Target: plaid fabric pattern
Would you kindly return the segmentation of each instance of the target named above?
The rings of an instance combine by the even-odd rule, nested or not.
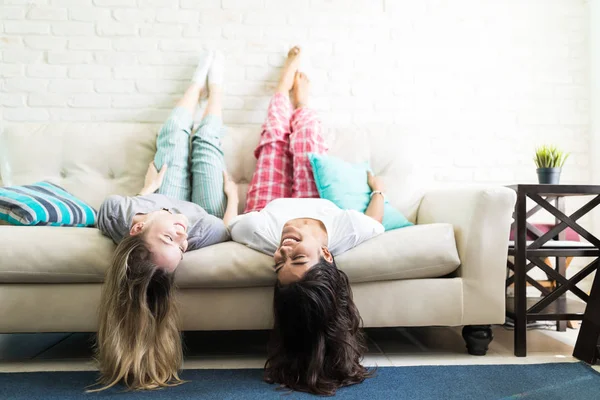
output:
[[[291,132],[289,146],[293,161],[293,176],[292,197],[297,198],[318,198],[319,194],[315,182],[312,169],[307,154],[310,153],[325,154],[328,148],[322,136],[322,129],[321,124],[314,110],[302,108],[295,111],[291,119]]]
[[[260,141],[254,153],[257,160],[257,165],[248,192],[245,213],[262,210],[270,201],[280,198],[293,197],[319,197],[316,187],[307,155],[308,152],[323,153],[327,152],[327,147],[322,137],[321,125],[314,111],[304,108],[292,112],[292,106],[287,96],[277,92],[272,98],[268,108],[267,117],[264,123]]]

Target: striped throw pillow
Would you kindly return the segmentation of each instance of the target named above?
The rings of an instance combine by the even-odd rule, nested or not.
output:
[[[15,225],[26,225],[73,226],[77,227],[94,226],[96,218],[96,210],[84,202],[78,199],[60,187],[48,182],[39,182],[31,185],[4,187],[0,187],[0,219]]]

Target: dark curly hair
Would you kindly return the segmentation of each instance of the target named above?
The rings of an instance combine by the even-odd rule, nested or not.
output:
[[[277,383],[292,390],[307,392],[319,395],[335,395],[337,388],[360,383],[373,374],[360,363],[366,350],[365,340],[360,327],[362,320],[353,300],[352,293],[347,275],[336,267],[335,261],[329,262],[322,258],[320,262],[312,267],[301,280],[287,285],[276,283],[274,291],[274,326],[268,348],[268,358],[266,362],[264,379],[269,383]]]

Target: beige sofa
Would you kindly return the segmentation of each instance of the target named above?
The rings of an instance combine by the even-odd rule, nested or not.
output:
[[[371,127],[328,132],[332,154],[352,161],[369,160],[375,173],[384,176],[389,200],[417,225],[383,234],[338,257],[337,264],[350,276],[355,298],[366,327],[479,325],[465,332],[474,353],[485,353],[484,345],[491,339],[487,325],[504,322],[504,281],[508,236],[515,196],[512,191],[499,186],[424,191],[423,169],[417,166],[419,145],[399,135],[394,128]],[[21,227],[1,225],[0,230],[0,332],[66,332],[95,331],[97,324],[96,312],[104,275],[115,245],[94,228]],[[154,124],[88,123],[61,123],[39,124],[6,124],[0,137],[0,171],[3,185],[15,185],[47,180],[60,185],[97,208],[105,196],[112,194],[133,195],[141,188],[146,167],[153,157],[158,126]],[[265,329],[271,326],[272,286],[275,280],[271,258],[232,241],[186,254],[177,272],[183,330],[224,330]],[[238,182],[243,200],[255,165],[252,151],[258,140],[259,129],[232,127],[223,140],[230,175]]]

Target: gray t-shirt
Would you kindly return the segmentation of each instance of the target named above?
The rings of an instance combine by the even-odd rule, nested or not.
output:
[[[188,231],[188,251],[194,250],[214,244],[230,240],[230,235],[228,230],[221,219],[209,214],[201,207],[195,203],[172,199],[162,194],[151,194],[132,197],[112,195],[105,199],[100,208],[98,214],[97,225],[103,234],[112,238],[116,244],[129,234],[133,218],[137,214],[145,214],[162,209],[166,209],[173,213],[183,214],[189,219],[190,223]]]

